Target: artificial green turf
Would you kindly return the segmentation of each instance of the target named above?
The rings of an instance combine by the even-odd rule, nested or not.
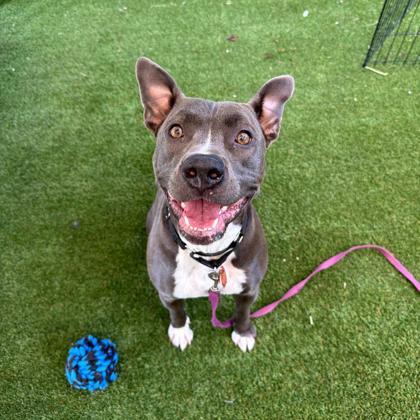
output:
[[[148,279],[145,264],[145,216],[154,194],[151,158],[155,142],[143,126],[133,67],[139,55],[146,55],[170,70],[186,94],[220,100],[248,100],[265,80],[285,72],[296,76],[296,94],[286,110],[281,139],[269,149],[267,173],[261,196],[255,200],[269,242],[270,266],[256,307],[273,300],[325,258],[354,244],[374,242],[390,248],[415,274],[419,274],[419,179],[418,70],[414,67],[388,67],[389,76],[382,77],[360,68],[382,3],[358,0],[276,1],[122,1],[15,1],[2,1],[0,8],[0,275],[0,417],[15,418],[368,418],[415,418],[418,414],[419,357],[418,298],[413,288],[374,252],[362,251],[314,279],[300,295],[282,305],[276,312],[256,322],[260,338],[252,354],[242,354],[231,342],[228,331],[214,330],[209,323],[209,305],[204,298],[186,303],[195,334],[193,346],[183,353],[171,347],[167,338],[168,317]],[[87,332],[116,341],[121,359],[120,379],[105,392],[91,395],[70,389],[63,374],[68,346]],[[229,316],[233,300],[224,298],[220,317]],[[240,37],[235,43],[225,40],[232,33]],[[307,7],[310,16],[301,16]]]

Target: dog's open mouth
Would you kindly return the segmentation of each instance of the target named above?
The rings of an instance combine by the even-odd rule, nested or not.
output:
[[[234,203],[227,206],[223,206],[219,204],[201,199],[193,200],[185,202],[181,202],[169,195],[169,203],[172,211],[178,219],[179,228],[184,235],[189,239],[208,242],[220,238],[223,234],[227,226],[240,212],[245,206],[249,199],[248,197],[243,197]]]

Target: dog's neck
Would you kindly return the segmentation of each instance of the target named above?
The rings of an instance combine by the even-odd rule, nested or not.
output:
[[[237,239],[240,233],[243,224],[236,224],[232,222],[228,224],[225,232],[221,238],[209,244],[205,245],[201,245],[193,244],[183,237],[181,233],[178,233],[187,246],[189,250],[197,251],[205,253],[215,253],[223,250],[228,247],[231,243]]]

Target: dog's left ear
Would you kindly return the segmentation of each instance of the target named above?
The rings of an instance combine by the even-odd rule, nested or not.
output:
[[[293,94],[294,90],[294,80],[292,76],[286,75],[274,78],[265,83],[250,102],[249,102],[256,113],[265,137],[267,146],[278,137],[280,129],[282,116],[285,104]]]
[[[158,65],[145,57],[141,57],[136,64],[136,75],[139,86],[140,96],[144,109],[144,117],[145,125],[156,135],[159,128],[168,115],[174,105],[176,100],[184,96],[174,80],[169,74]]]

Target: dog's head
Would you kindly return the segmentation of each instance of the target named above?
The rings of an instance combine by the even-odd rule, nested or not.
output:
[[[258,191],[263,177],[265,153],[269,144],[278,137],[284,106],[293,93],[295,80],[290,76],[282,76],[274,78],[265,83],[249,103],[219,102],[187,97],[182,93],[171,76],[155,63],[142,57],[137,63],[136,70],[144,112],[145,125],[154,133],[157,142],[153,159],[154,171],[158,185],[166,194],[171,211],[175,218],[181,233],[190,241],[197,244],[207,244],[222,237],[228,224],[235,219]]]

